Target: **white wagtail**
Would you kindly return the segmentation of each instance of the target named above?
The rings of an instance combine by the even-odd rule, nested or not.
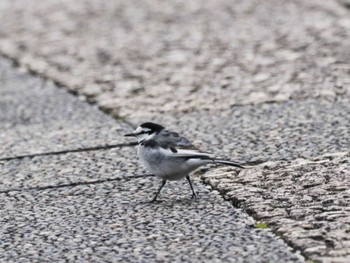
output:
[[[152,202],[156,200],[167,180],[171,181],[181,179],[186,177],[190,185],[192,192],[192,198],[197,197],[191,182],[189,174],[201,166],[212,163],[217,164],[221,164],[244,168],[240,165],[234,162],[215,158],[211,154],[201,151],[197,148],[186,138],[181,136],[177,133],[166,130],[163,126],[151,122],[147,122],[142,124],[131,133],[124,135],[137,137],[138,141],[137,149],[139,158],[147,170],[158,177],[162,178],[162,183],[156,194],[152,200]]]

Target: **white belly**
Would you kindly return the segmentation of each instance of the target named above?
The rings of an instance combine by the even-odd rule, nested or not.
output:
[[[146,148],[139,144],[138,149],[138,155],[142,164],[143,164],[148,171],[155,175],[168,180],[178,180],[183,178],[196,169],[202,165],[212,162],[207,160],[191,159],[187,160],[183,158],[179,158],[169,157],[154,148]]]

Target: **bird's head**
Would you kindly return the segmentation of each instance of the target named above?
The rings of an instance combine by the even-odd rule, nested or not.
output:
[[[143,141],[144,140],[150,139],[156,135],[158,133],[164,129],[166,128],[158,124],[150,122],[146,122],[137,127],[132,133],[124,135],[125,136],[129,136],[136,137],[139,143]]]

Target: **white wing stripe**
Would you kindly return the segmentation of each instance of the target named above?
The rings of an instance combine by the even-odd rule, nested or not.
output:
[[[161,149],[162,153],[169,157],[186,157],[197,156],[210,157],[212,156],[208,153],[200,152],[195,150],[177,149],[177,152],[175,153],[173,152],[169,149]]]

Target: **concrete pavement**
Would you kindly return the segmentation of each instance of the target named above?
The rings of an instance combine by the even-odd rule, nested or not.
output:
[[[1,1],[0,52],[20,66],[30,70],[40,78],[15,75],[13,85],[1,85],[5,95],[2,104],[4,126],[2,156],[6,161],[3,185],[5,192],[12,183],[17,189],[48,188],[57,174],[70,178],[72,184],[79,184],[80,175],[84,182],[98,183],[130,177],[128,171],[144,174],[142,170],[135,171],[135,162],[122,169],[115,166],[114,159],[120,165],[133,156],[131,152],[124,155],[124,145],[119,145],[122,132],[131,127],[122,120],[134,125],[151,120],[159,122],[186,135],[202,148],[223,156],[251,164],[252,168],[239,174],[229,170],[200,171],[204,182],[257,219],[266,223],[290,245],[311,260],[326,262],[349,262],[348,226],[349,222],[349,170],[348,163],[349,155],[350,73],[349,54],[350,10],[346,0],[332,1],[254,1],[177,1],[164,3],[153,0],[138,2],[84,0],[75,2],[48,0],[38,6],[34,1]],[[93,103],[110,115],[118,118],[117,122],[73,97],[69,105],[64,103],[67,93],[55,89],[51,81],[57,82],[65,88]],[[18,164],[15,156],[36,155],[41,153],[53,154],[57,157],[33,157],[44,174],[35,176],[16,172],[35,167],[24,157]],[[99,171],[97,175],[80,168],[74,171],[54,168],[64,162],[57,154],[69,152],[70,166],[77,167],[81,158],[85,159],[84,166]],[[109,171],[115,170],[119,172],[110,177],[93,164],[101,159],[105,161],[100,165]],[[12,75],[13,68],[5,66],[1,77]],[[28,100],[21,97],[27,86],[34,92],[27,95]],[[41,111],[40,104],[52,105],[50,110]],[[21,84],[26,83],[17,94],[12,94]],[[61,185],[69,185],[69,180],[61,179]],[[17,105],[16,110],[6,110],[12,105]],[[104,159],[106,150],[111,157]],[[96,151],[84,153],[88,149]],[[44,83],[41,78],[50,80]]]
[[[303,258],[269,230],[256,228],[254,219],[222,199],[218,192],[212,191],[196,179],[195,187],[199,194],[199,199],[190,200],[190,189],[185,181],[170,183],[162,193],[163,202],[152,204],[148,203],[158,188],[160,181],[146,174],[137,162],[135,148],[120,143],[125,141],[122,135],[131,130],[131,126],[121,121],[115,121],[95,108],[54,85],[25,73],[20,73],[7,61],[2,60],[0,64],[2,105],[1,118],[3,122],[1,140],[1,145],[6,146],[1,153],[0,188],[0,261],[5,262],[48,262],[57,261],[80,262],[147,262],[152,261],[185,262],[223,261],[230,262],[264,262],[268,261],[303,262]],[[27,138],[19,134],[30,134]],[[18,143],[20,147],[11,148]]]

